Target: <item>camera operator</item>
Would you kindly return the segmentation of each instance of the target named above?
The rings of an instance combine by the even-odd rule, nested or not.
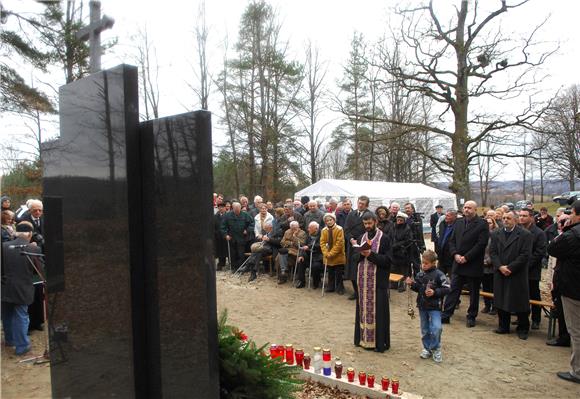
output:
[[[18,224],[16,228],[15,239],[2,244],[2,271],[1,286],[2,290],[1,299],[1,314],[5,335],[6,346],[15,346],[15,354],[20,356],[30,351],[30,341],[27,335],[29,324],[28,306],[34,301],[34,289],[33,282],[34,270],[27,257],[22,254],[23,251],[33,253],[40,253],[38,246],[30,242],[32,237],[34,228],[31,223],[25,221]]]
[[[559,286],[567,328],[570,335],[572,347],[572,354],[570,363],[570,371],[557,373],[558,377],[571,382],[580,383],[580,201],[576,200],[571,206],[571,214],[568,224],[563,228],[562,233],[551,242],[548,247],[548,253],[557,259],[557,274],[554,279],[554,284]]]
[[[426,247],[424,239],[422,218],[416,211],[414,206],[411,202],[404,204],[404,210],[408,217],[406,222],[409,226],[411,230],[413,238],[413,243],[409,249],[409,253],[414,275],[418,274],[421,266],[420,255],[425,251]]]

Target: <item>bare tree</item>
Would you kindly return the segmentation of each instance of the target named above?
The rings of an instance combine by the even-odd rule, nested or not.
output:
[[[576,180],[580,178],[580,133],[580,85],[574,85],[556,97],[547,111],[544,118],[540,143],[546,151],[543,152],[554,177],[566,179],[569,182],[570,190],[575,190],[576,184]]]
[[[159,67],[156,49],[154,45],[149,38],[147,27],[145,26],[140,29],[134,39],[137,43],[137,50],[136,61],[140,69],[140,97],[143,101],[145,112],[144,116],[145,120],[155,119],[159,118]]]
[[[197,69],[196,73],[199,83],[199,87],[191,86],[198,98],[202,110],[207,110],[210,91],[210,87],[211,79],[208,68],[208,62],[206,53],[209,31],[206,23],[205,0],[202,0],[199,6],[195,31],[197,62]]]
[[[452,176],[451,190],[461,198],[470,198],[469,168],[476,158],[485,155],[478,152],[479,143],[483,141],[501,142],[503,132],[518,126],[532,127],[542,112],[529,106],[512,117],[492,115],[488,112],[470,110],[470,100],[487,97],[506,101],[524,93],[529,86],[536,82],[535,71],[555,50],[532,56],[535,36],[542,24],[536,27],[520,44],[504,36],[494,24],[501,15],[525,4],[527,0],[509,6],[506,0],[498,0],[498,8],[486,14],[478,10],[479,3],[461,0],[458,8],[448,23],[443,23],[440,16],[444,13],[434,8],[433,1],[415,8],[401,10],[402,22],[397,39],[407,47],[414,58],[403,65],[387,56],[383,67],[408,91],[428,97],[442,108],[438,123],[402,122],[388,118],[387,121],[400,126],[410,133],[418,130],[442,137],[451,145],[451,157],[443,151],[439,157],[427,153],[423,154],[432,160],[437,169]],[[507,76],[506,71],[511,71],[506,84],[500,85],[496,76]],[[449,62],[450,57],[455,60],[454,64]],[[450,120],[444,119],[449,114]]]
[[[305,76],[306,83],[303,86],[305,93],[305,98],[302,110],[303,118],[301,118],[301,123],[305,131],[307,142],[306,146],[300,141],[296,141],[296,146],[300,149],[299,154],[305,158],[308,162],[309,178],[310,182],[315,183],[319,179],[318,172],[318,164],[324,161],[327,154],[323,152],[325,139],[323,132],[330,122],[320,125],[318,123],[320,115],[327,109],[325,105],[323,96],[325,92],[324,81],[327,71],[326,66],[320,61],[318,48],[313,48],[311,43],[309,42],[306,49]]]
[[[493,183],[502,173],[506,165],[498,159],[487,155],[496,152],[495,145],[488,141],[483,141],[479,143],[478,152],[485,155],[477,157],[475,167],[476,174],[478,178],[481,206],[486,207],[489,203],[490,192]]]

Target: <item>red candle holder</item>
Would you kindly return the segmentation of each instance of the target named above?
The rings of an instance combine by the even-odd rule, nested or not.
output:
[[[311,358],[309,354],[307,353],[305,353],[303,359],[303,366],[304,370],[309,370],[311,362]]]
[[[285,353],[285,347],[282,345],[278,345],[277,348],[277,358],[280,358],[281,361],[284,361],[285,359],[284,355]]]
[[[375,376],[372,374],[368,374],[367,377],[367,384],[369,388],[374,388]]]
[[[270,349],[270,356],[273,360],[277,355],[277,344],[271,344]]]
[[[347,376],[348,382],[354,382],[355,375],[355,371],[354,368],[350,367],[348,368],[347,369]]]
[[[399,392],[399,380],[397,379],[393,379],[391,385],[392,393],[394,394],[398,394]]]
[[[358,376],[360,386],[361,385],[365,385],[366,383],[366,373],[363,371],[359,371]]]
[[[294,352],[293,345],[291,344],[287,344],[285,348],[286,363],[289,365],[293,365],[294,363]]]
[[[390,381],[388,377],[387,376],[383,376],[381,380],[381,384],[382,388],[383,391],[387,391],[389,387]]]
[[[331,353],[329,349],[323,349],[322,360],[325,361],[331,361]]]
[[[298,366],[302,367],[303,365],[304,354],[303,349],[296,349],[295,353],[295,357],[296,363]]]
[[[334,366],[335,374],[335,375],[337,379],[341,379],[342,376],[343,366],[341,362],[337,360],[335,363],[335,368]]]

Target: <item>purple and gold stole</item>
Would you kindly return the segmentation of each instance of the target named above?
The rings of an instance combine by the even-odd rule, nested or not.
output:
[[[358,272],[357,279],[359,295],[358,294],[360,333],[360,345],[365,348],[375,348],[376,314],[376,270],[377,266],[366,258],[358,263]],[[371,251],[378,254],[380,247],[380,242],[383,232],[378,228],[377,232],[371,243]],[[365,242],[368,238],[368,233],[365,233],[360,242]]]

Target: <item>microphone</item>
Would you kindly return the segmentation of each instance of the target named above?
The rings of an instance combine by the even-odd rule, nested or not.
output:
[[[8,248],[13,249],[20,249],[25,248],[29,245],[28,244],[25,244],[21,245],[9,245]]]

